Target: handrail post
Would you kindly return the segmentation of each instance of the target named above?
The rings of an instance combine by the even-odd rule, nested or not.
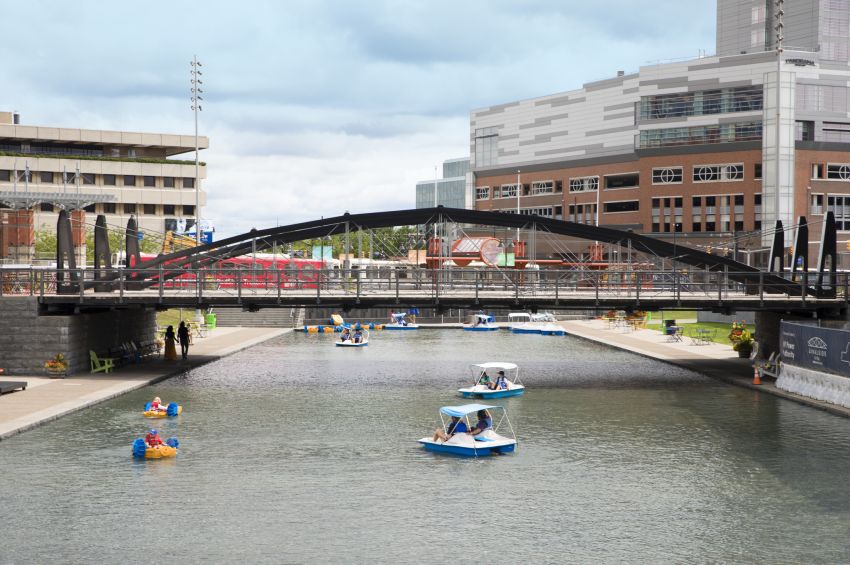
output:
[[[85,283],[84,275],[85,277],[84,269],[80,267],[79,272],[79,286],[80,302],[82,303],[84,300],[85,286],[84,281]]]
[[[479,292],[480,276],[480,272],[476,270],[475,273],[475,302],[477,306],[479,303]]]
[[[203,280],[202,271],[199,267],[196,271],[196,277],[198,282],[197,285],[198,292],[197,295],[199,305],[202,301],[203,297]]]
[[[440,283],[438,271],[436,273],[432,268],[432,279],[434,282],[434,286],[435,304],[439,304],[440,292]]]
[[[361,289],[361,279],[360,272],[358,272],[358,275],[356,279],[356,303],[358,304],[360,303]]]
[[[399,280],[398,267],[395,267],[393,270],[395,277],[395,292],[396,304],[400,303],[399,302]]]
[[[519,304],[519,281],[520,283],[519,275],[519,271],[515,269],[514,271],[514,275],[515,297],[515,302]]]
[[[236,269],[236,273],[235,274],[236,278],[237,290],[237,295],[238,303],[242,303],[242,278],[240,269]]]
[[[636,292],[636,307],[639,307],[640,303],[640,294],[641,284],[642,280],[640,275],[640,271],[635,271],[634,274],[635,278]]]
[[[556,271],[555,274],[555,304],[558,305],[559,303],[559,289],[560,275],[560,271]]]
[[[594,271],[595,285],[594,283],[595,291],[595,305],[598,306],[599,304],[599,280],[600,276],[598,271]]]
[[[40,282],[40,296],[43,298],[45,294],[45,271],[41,271],[40,274],[39,278]],[[2,289],[2,281],[0,281],[0,289]]]
[[[844,296],[845,304],[846,304],[850,301],[850,297],[848,297],[848,273],[846,272],[842,274],[844,274]]]
[[[29,273],[29,292],[30,296],[33,296],[34,292],[35,278],[35,274],[34,270],[32,266],[30,266]]]
[[[717,272],[717,277],[718,285],[717,283],[718,295],[718,304],[722,304],[723,300],[722,293],[723,286],[723,282],[722,273]]]
[[[760,270],[759,273],[759,283],[758,281],[759,289],[759,298],[760,306],[764,306],[764,271]]]
[[[123,269],[119,269],[119,303],[123,303],[124,295],[124,291],[125,273]]]
[[[158,267],[159,272],[158,276],[159,290],[158,288],[159,302],[161,303],[163,302],[164,292],[164,266],[161,262]]]
[[[322,268],[320,267],[317,274],[316,281],[316,287],[317,293],[316,298],[316,302],[318,305],[321,301],[321,292]],[[344,277],[344,271],[340,270],[341,277],[345,278]]]
[[[801,282],[801,300],[804,307],[806,306],[806,300],[808,281],[808,271],[804,270],[802,273]]]
[[[276,270],[276,285],[277,303],[280,304],[281,302],[281,272],[279,266]]]

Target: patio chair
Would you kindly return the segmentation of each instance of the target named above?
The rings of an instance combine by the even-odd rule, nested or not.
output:
[[[111,373],[115,365],[115,359],[106,357],[101,358],[92,350],[90,350],[91,373],[96,373],[100,372]]]

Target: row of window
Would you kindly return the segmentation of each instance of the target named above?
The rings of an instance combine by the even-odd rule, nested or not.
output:
[[[693,92],[688,92],[642,97],[640,101],[640,120],[647,120],[750,111],[761,111],[763,106],[763,85],[758,85]]]
[[[173,216],[177,214],[178,209],[182,208],[182,216],[194,216],[195,209],[195,205],[170,205],[144,204],[138,205],[134,203],[124,203],[120,205],[116,203],[102,203],[100,204],[93,204],[85,207],[84,210],[89,213],[118,214],[120,209],[122,214],[128,214],[159,215]],[[58,212],[59,209],[52,204],[48,203],[41,203],[38,209],[42,212]]]
[[[762,122],[740,122],[739,123],[646,130],[641,130],[638,139],[638,147],[642,149],[660,147],[710,144],[749,141],[760,141],[762,136]]]
[[[119,186],[118,182],[121,181],[120,186],[129,187],[141,186],[145,187],[180,188],[195,188],[195,179],[191,177],[164,177],[108,174],[96,175],[92,173],[80,173],[78,176],[75,172],[58,173],[47,171],[39,171],[23,170],[16,171],[0,169],[0,182],[14,182],[12,181],[31,183],[37,179],[40,184],[64,184],[73,185],[79,180],[82,185],[97,185],[96,177],[101,177],[101,186]],[[161,179],[161,183],[157,183],[157,178]]]

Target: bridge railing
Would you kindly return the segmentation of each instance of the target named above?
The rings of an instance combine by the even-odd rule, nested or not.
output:
[[[631,299],[636,302],[652,298],[676,301],[699,298],[718,301],[746,297],[762,300],[792,299],[805,301],[831,293],[847,302],[850,273],[841,272],[819,283],[815,273],[802,273],[795,282],[790,280],[780,288],[765,281],[766,274],[689,269],[679,270],[535,270],[453,268],[429,269],[402,267],[374,269],[177,269],[161,267],[154,269],[59,269],[29,267],[0,269],[0,296],[74,296],[79,303],[105,296],[130,297],[179,297],[201,302],[211,298],[242,300],[253,297],[315,299],[318,303],[325,297],[360,299],[379,297],[410,299],[472,298],[476,300],[537,298],[556,303],[561,299],[582,297],[600,300],[614,297]]]

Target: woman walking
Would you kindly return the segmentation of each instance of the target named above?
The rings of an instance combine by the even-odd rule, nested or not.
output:
[[[177,357],[175,344],[176,338],[173,326],[169,325],[166,330],[165,335],[165,341],[164,360],[176,360]]]

